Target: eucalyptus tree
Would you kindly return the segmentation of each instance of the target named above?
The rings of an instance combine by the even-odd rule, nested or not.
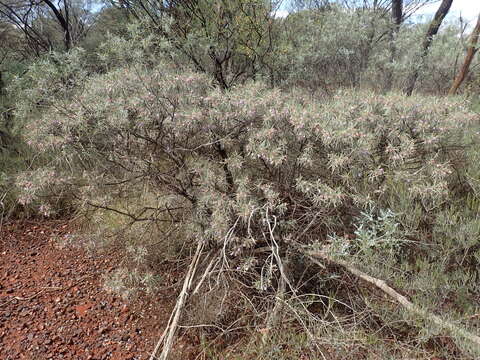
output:
[[[292,10],[313,9],[325,9],[335,4],[346,9],[355,10],[373,10],[386,16],[389,14],[392,8],[398,9],[402,7],[401,16],[401,22],[413,15],[424,6],[435,2],[438,0],[293,0],[291,3]]]
[[[455,79],[449,92],[450,95],[454,95],[456,93],[469,72],[470,66],[474,58],[474,57],[478,50],[478,40],[480,36],[480,14],[477,19],[476,25],[470,37],[469,44],[467,49],[467,53],[465,57],[464,63],[462,65],[458,74]]]
[[[354,51],[360,63],[354,66],[355,70],[351,69],[356,74],[351,79],[356,79],[350,85],[357,86],[362,75],[372,64],[372,58],[379,48],[385,48],[389,50],[385,55],[387,60],[380,71],[384,74],[384,80],[383,89],[387,91],[391,89],[398,70],[394,65],[399,56],[397,48],[397,37],[403,25],[421,8],[434,2],[434,0],[294,0],[291,5],[293,12],[310,11],[320,14],[328,13],[326,20],[327,24],[329,16],[339,16],[350,17],[350,22],[354,17],[359,26],[354,29],[344,29],[338,31],[348,31],[349,39],[361,36],[358,46],[349,50]],[[321,42],[321,34],[311,40]],[[322,45],[317,48],[322,52]],[[345,47],[339,43],[340,48]],[[338,33],[337,38],[342,36]],[[317,26],[325,26],[321,24]]]
[[[415,64],[413,69],[407,80],[407,84],[403,92],[408,96],[412,95],[417,80],[420,72],[423,66],[434,37],[437,35],[439,29],[444,19],[448,13],[451,7],[453,0],[442,0],[442,1],[431,22],[430,23],[421,46],[421,51],[418,60]]]
[[[39,55],[45,52],[53,50],[69,50],[79,42],[86,34],[92,23],[93,14],[92,7],[92,3],[88,1],[64,0],[55,1],[49,0],[32,1],[28,0],[0,0],[0,18],[22,32],[29,49],[34,55]]]

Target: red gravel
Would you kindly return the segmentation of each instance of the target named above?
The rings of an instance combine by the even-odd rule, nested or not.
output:
[[[68,225],[60,222],[43,223],[18,223],[3,225],[0,229],[0,360],[25,359],[112,359],[119,360],[148,358],[169,314],[170,307],[145,298],[129,304],[120,297],[105,291],[102,286],[102,275],[115,270],[116,260],[115,253],[91,255],[81,248],[59,247],[57,239],[68,234]]]

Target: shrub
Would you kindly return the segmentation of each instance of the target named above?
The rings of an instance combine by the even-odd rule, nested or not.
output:
[[[305,87],[315,92],[333,93],[339,88],[365,88],[381,92],[393,89],[400,91],[405,87],[408,76],[416,66],[421,51],[420,47],[428,25],[417,21],[410,23],[406,22],[401,26],[393,45],[389,35],[391,28],[390,19],[387,12],[371,10],[367,8],[347,9],[335,6],[319,10],[309,10],[291,14],[284,21],[284,30],[278,34],[281,40],[274,65],[279,83],[286,87],[293,85]],[[447,94],[458,67],[458,59],[463,57],[464,26],[458,22],[453,21],[442,29],[434,38],[424,67],[421,69],[416,91],[423,94]]]
[[[374,66],[378,70],[378,65],[374,61],[381,55],[388,50],[382,34],[388,31],[388,23],[382,15],[369,10],[348,10],[336,7],[319,11],[303,11],[292,14],[285,20],[286,31],[281,34],[283,41],[283,56],[276,61],[277,66],[284,66],[279,72],[279,78],[289,83],[299,84],[315,91],[320,89],[331,93],[340,87],[353,87],[367,84],[370,73],[366,74],[369,66]]]
[[[369,92],[339,91],[332,98],[320,101],[300,91],[284,92],[251,82],[224,92],[211,86],[211,78],[194,72],[182,71],[164,61],[156,66],[140,63],[89,77],[73,88],[64,82],[56,93],[45,93],[46,111],[26,126],[26,141],[39,152],[54,155],[50,166],[56,174],[46,176],[45,168],[35,171],[39,180],[30,188],[19,178],[18,185],[29,200],[45,204],[41,194],[49,186],[59,187],[76,198],[77,204],[113,212],[126,218],[128,223],[162,224],[165,234],[181,232],[185,251],[192,251],[199,244],[202,251],[194,294],[199,292],[226,306],[214,306],[212,315],[202,311],[203,318],[221,327],[235,320],[235,313],[250,308],[251,325],[258,322],[275,301],[274,293],[289,294],[293,303],[301,291],[328,292],[331,287],[317,274],[305,283],[302,279],[309,267],[299,248],[334,244],[335,256],[347,255],[377,275],[389,274],[394,282],[408,281],[407,273],[416,273],[415,282],[438,271],[424,259],[439,263],[447,242],[440,240],[438,227],[450,210],[448,205],[467,198],[477,201],[477,194],[465,166],[469,160],[468,146],[472,140],[464,135],[478,123],[478,115],[470,112],[465,101],[426,97],[379,96]],[[453,274],[447,278],[436,277],[436,284],[454,281],[455,290],[468,283],[472,291],[478,291],[464,274]],[[424,234],[437,248],[439,253],[425,255],[430,243],[421,244]],[[19,108],[20,113],[31,106],[32,97],[25,96]],[[128,246],[141,246],[133,239]],[[384,258],[385,266],[374,268]],[[248,300],[239,305],[238,296]],[[470,246],[468,240],[459,247]]]

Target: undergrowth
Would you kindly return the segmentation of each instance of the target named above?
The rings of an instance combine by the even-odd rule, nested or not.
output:
[[[211,77],[174,65],[160,56],[155,64],[140,51],[118,59],[115,67],[93,75],[84,71],[81,51],[68,53],[58,69],[58,58],[34,67],[15,84],[20,94],[15,115],[25,120],[24,140],[37,154],[50,160],[13,177],[20,202],[53,217],[69,207],[85,214],[84,235],[93,247],[120,246],[125,250],[121,268],[106,283],[109,288],[131,298],[135,289],[152,293],[168,286],[179,294],[175,320],[164,333],[174,334],[179,328],[185,336],[200,339],[208,356],[237,356],[240,348],[243,358],[298,358],[306,352],[316,352],[319,358],[388,358],[442,356],[471,359],[479,352],[461,333],[450,332],[403,308],[334,261],[345,261],[373,277],[384,280],[428,314],[436,314],[468,333],[475,333],[479,323],[479,218],[478,117],[465,99],[428,96],[381,95],[367,91],[338,90],[330,97],[318,98],[300,89],[275,90],[259,81],[242,84],[227,90],[215,87]],[[332,261],[312,260],[311,251],[320,252]],[[237,342],[240,335],[248,346]],[[141,45],[151,49],[147,39]]]

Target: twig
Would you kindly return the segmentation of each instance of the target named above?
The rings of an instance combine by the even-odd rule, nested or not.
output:
[[[284,277],[280,277],[279,282],[279,286],[277,290],[276,299],[275,304],[273,310],[268,318],[265,330],[262,335],[262,341],[265,345],[268,339],[269,331],[275,328],[279,322],[281,316],[283,312],[283,308],[285,296],[286,284]]]
[[[2,307],[6,305],[14,300],[23,301],[29,301],[45,292],[48,292],[62,290],[68,290],[77,285],[85,279],[92,276],[93,275],[85,275],[80,278],[73,284],[67,287],[57,287],[51,286],[43,287],[41,290],[34,294],[28,297],[24,297],[14,296],[12,297],[8,300],[2,303],[0,303],[0,307]]]
[[[45,292],[61,290],[64,289],[61,287],[46,287],[36,293],[28,297],[24,297],[14,296],[12,297],[8,300],[0,304],[0,307],[4,306],[13,301],[14,300],[23,301],[27,301],[31,300],[36,297]]]
[[[220,260],[217,258],[218,259],[213,258],[208,265],[201,278],[198,282],[197,285],[192,293],[192,295],[195,295],[200,289],[203,283],[207,277],[211,274],[212,270],[212,268],[214,268]]]

